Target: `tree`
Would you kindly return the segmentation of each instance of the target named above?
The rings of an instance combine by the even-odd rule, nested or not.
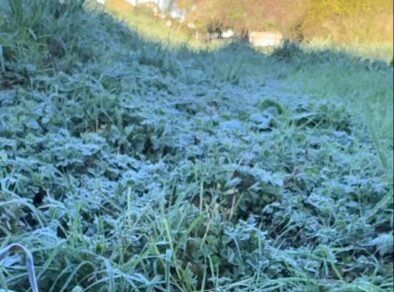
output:
[[[393,0],[387,0],[176,0],[177,6],[185,9],[187,13],[187,19],[195,23],[197,28],[204,31],[212,30],[215,26],[225,29],[230,28],[236,32],[249,31],[274,30],[283,33],[286,37],[299,39],[304,37],[308,39],[316,37],[329,37],[337,41],[351,40],[368,41],[393,41],[393,28],[392,24],[393,18]]]
[[[213,23],[220,25],[224,28],[230,28],[238,32],[246,30],[289,30],[289,28],[300,22],[304,13],[304,0],[178,0],[179,6],[187,8],[189,19],[198,24],[199,28],[207,28]],[[193,4],[197,10],[192,11]]]

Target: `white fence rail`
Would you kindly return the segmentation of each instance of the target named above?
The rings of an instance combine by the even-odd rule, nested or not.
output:
[[[253,32],[249,32],[249,41],[253,46],[260,47],[274,46],[278,46],[282,43],[283,39],[283,35],[281,33],[275,32],[265,32],[251,31]]]

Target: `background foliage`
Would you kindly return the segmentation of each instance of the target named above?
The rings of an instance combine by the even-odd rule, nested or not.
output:
[[[370,42],[393,41],[393,2],[389,0],[359,0],[297,0],[293,1],[287,0],[252,0],[196,0],[194,1],[179,1],[178,4],[188,10],[190,19],[196,22],[202,28],[212,22],[218,23],[224,27],[229,27],[237,31],[248,30],[278,30],[292,38],[298,38],[301,34],[306,41],[314,38],[330,38],[336,42],[349,41]],[[193,12],[191,3],[195,4],[196,8]]]

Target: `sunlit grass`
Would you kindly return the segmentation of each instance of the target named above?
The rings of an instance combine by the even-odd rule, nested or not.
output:
[[[176,20],[169,18],[161,18],[158,16],[154,16],[152,12],[148,8],[138,7],[134,7],[125,1],[123,0],[111,0],[106,2],[105,9],[114,15],[114,16],[128,24],[131,28],[135,30],[143,37],[149,40],[155,41],[159,41],[165,44],[173,46],[186,44],[192,47],[202,47],[207,45],[195,40],[190,30],[183,24]],[[171,26],[167,25],[171,22]]]

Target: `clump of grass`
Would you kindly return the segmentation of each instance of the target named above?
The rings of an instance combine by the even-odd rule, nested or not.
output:
[[[26,265],[28,276],[32,291],[35,292],[39,292],[38,288],[36,275],[34,266],[34,262],[33,257],[30,251],[22,245],[15,243],[16,244],[12,244],[5,247],[0,250],[0,261],[4,259],[9,253],[13,253],[20,252],[24,253],[26,257]]]

